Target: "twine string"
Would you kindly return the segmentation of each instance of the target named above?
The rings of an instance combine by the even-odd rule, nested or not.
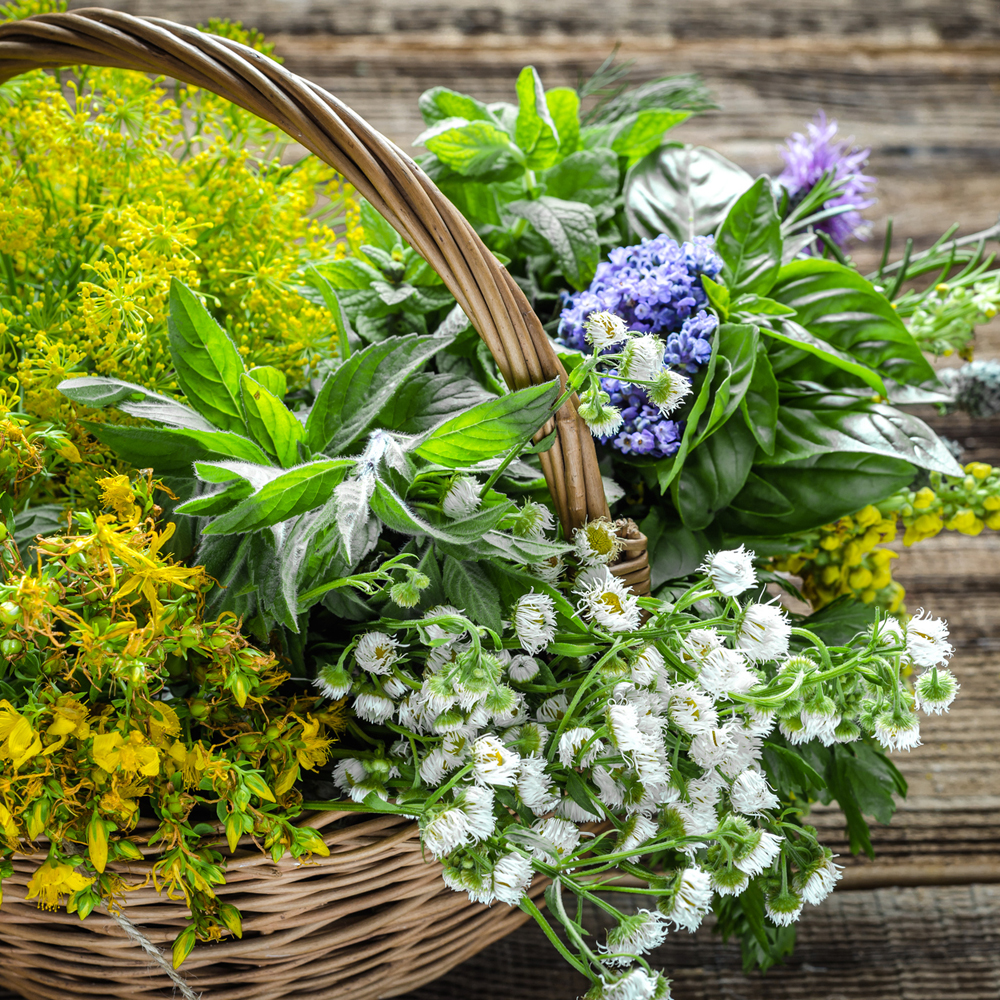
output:
[[[201,995],[195,993],[157,947],[120,911],[108,909],[109,914],[119,925],[130,939],[152,957],[180,991],[185,1000],[201,1000]]]

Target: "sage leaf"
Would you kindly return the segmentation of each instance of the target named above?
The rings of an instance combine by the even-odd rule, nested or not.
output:
[[[596,217],[591,206],[579,201],[568,201],[544,195],[535,200],[516,200],[505,206],[511,213],[528,220],[537,232],[548,244],[564,276],[573,287],[582,290],[589,285],[596,271],[600,253]]]

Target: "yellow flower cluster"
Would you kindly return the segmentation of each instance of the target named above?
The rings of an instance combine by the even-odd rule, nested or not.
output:
[[[239,912],[224,909],[211,887],[224,881],[224,856],[206,848],[189,817],[197,807],[219,815],[218,829],[234,851],[242,836],[258,837],[276,856],[326,851],[316,833],[290,823],[302,798],[293,788],[303,769],[312,771],[326,763],[334,735],[343,725],[343,710],[319,697],[282,694],[288,676],[275,656],[249,646],[231,614],[209,622],[200,613],[202,595],[212,584],[201,568],[177,565],[162,551],[174,525],[158,528],[155,482],[115,475],[99,483],[109,513],[75,512],[72,531],[36,540],[37,564],[32,573],[14,570],[0,586],[0,879],[8,857],[44,835],[53,846],[29,884],[29,896],[46,908],[66,903],[84,916],[99,902],[129,888],[113,865],[141,857],[135,831],[140,815],[160,821],[150,841],[163,846],[153,879],[192,908],[197,936],[208,940],[239,929]],[[7,562],[17,566],[17,552],[8,539],[0,543]]]
[[[898,554],[882,547],[896,540],[900,526],[903,530],[903,545],[909,546],[948,530],[976,536],[986,528],[1000,531],[1000,470],[980,461],[965,465],[965,477],[947,477],[935,472],[930,475],[930,484],[915,491],[906,489],[881,502],[803,536],[804,549],[793,555],[774,558],[773,568],[802,577],[802,592],[817,610],[845,594],[894,612],[901,609],[905,591],[892,577],[891,564]]]
[[[315,156],[282,163],[287,138],[264,122],[208,92],[154,80],[137,72],[88,68],[71,80],[38,71],[0,85],[0,367],[19,376],[25,414],[66,428],[71,441],[88,460],[108,471],[119,471],[110,452],[88,435],[77,419],[83,410],[54,389],[63,378],[89,373],[126,379],[167,394],[176,391],[168,349],[167,302],[171,277],[199,290],[229,331],[249,365],[272,365],[286,373],[291,390],[305,383],[317,363],[335,348],[336,328],[329,310],[298,294],[303,269],[315,261],[342,257],[361,242],[358,206],[347,186]],[[88,470],[67,469],[64,488],[69,497],[91,505]],[[250,43],[254,39],[230,26],[215,24],[214,29]],[[53,5],[38,2],[24,7],[27,14]],[[91,419],[123,419],[87,411]]]

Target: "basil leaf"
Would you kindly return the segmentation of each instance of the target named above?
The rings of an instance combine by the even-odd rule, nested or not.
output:
[[[132,465],[141,468],[152,467],[158,475],[176,474],[191,477],[193,462],[235,458],[266,466],[271,463],[264,452],[248,438],[233,433],[220,431],[208,432],[190,429],[172,429],[156,427],[130,427],[86,421],[82,421],[83,426],[99,440],[111,447],[120,458]]]
[[[528,66],[522,69],[517,79],[516,88],[519,109],[514,132],[514,141],[526,156],[526,165],[532,169],[544,169],[555,163],[559,154],[560,138],[548,107],[541,81],[534,67]]]
[[[547,383],[528,387],[482,403],[444,422],[426,434],[413,450],[423,458],[447,467],[464,467],[499,456],[536,430],[545,422],[559,393],[558,379]]]
[[[234,343],[209,313],[197,296],[177,279],[173,278],[170,285],[168,326],[170,350],[179,386],[191,405],[213,425],[223,430],[241,432],[245,430],[240,397],[240,376],[246,369]]]
[[[742,488],[751,469],[755,447],[753,435],[741,419],[727,422],[710,437],[693,450],[672,488],[674,502],[685,526],[694,531],[708,527],[719,511],[725,509]]]
[[[397,390],[399,382],[406,378],[454,338],[411,335],[387,339],[355,353],[324,382],[309,413],[305,427],[306,440],[314,452],[341,453],[366,431]]]
[[[246,415],[246,425],[255,440],[279,461],[281,467],[288,468],[300,462],[298,443],[305,440],[305,430],[302,424],[277,396],[246,373],[240,376],[243,404]]]
[[[521,200],[510,202],[506,207],[511,213],[528,220],[537,232],[549,245],[564,276],[573,287],[582,290],[589,285],[595,273],[600,257],[596,217],[592,208],[583,202],[565,200],[545,195],[535,200]]]
[[[272,479],[230,511],[218,517],[202,530],[206,534],[227,534],[257,531],[320,507],[329,500],[335,487],[354,463],[348,459],[314,461],[287,471]]]
[[[751,324],[723,323],[717,330],[717,350],[719,357],[712,379],[712,408],[701,421],[692,448],[696,447],[726,422],[738,408],[751,382],[756,359],[759,336],[758,328]]]
[[[728,212],[717,233],[715,248],[723,261],[723,279],[732,294],[755,292],[763,294],[770,290],[781,268],[782,248],[781,227],[769,178],[761,177],[739,198]]]
[[[768,455],[773,455],[774,450],[779,400],[779,388],[764,345],[758,342],[756,360],[749,386],[740,404],[744,417],[760,448]]]
[[[796,320],[814,335],[900,383],[923,383],[935,379],[934,372],[911,334],[886,298],[875,290],[874,286],[857,272],[834,261],[819,259],[792,261],[783,267],[771,292],[772,298],[796,310]],[[830,383],[826,377],[816,377],[817,365],[804,358],[799,364],[788,368],[789,377]]]
[[[653,150],[631,167],[626,178],[624,191],[625,209],[630,227],[640,237],[654,238],[665,232],[679,242],[714,233],[726,215],[729,205],[754,183],[747,172],[718,153],[704,147],[667,143]]]
[[[546,194],[561,199],[584,203],[596,207],[613,200],[617,193],[619,178],[617,157],[613,150],[602,148],[572,152],[559,163],[539,175],[539,179],[545,186]]]

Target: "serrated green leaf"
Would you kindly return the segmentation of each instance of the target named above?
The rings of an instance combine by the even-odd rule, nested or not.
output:
[[[573,88],[559,87],[548,90],[545,95],[546,104],[559,138],[559,157],[564,158],[579,150],[580,140],[580,124],[579,119],[580,99],[578,93]]]
[[[477,561],[455,559],[451,556],[445,556],[442,568],[442,580],[446,600],[465,611],[475,621],[499,633],[502,629],[502,621],[499,592],[482,567]]]
[[[463,119],[456,118],[443,120],[418,137],[414,144],[424,146],[438,157],[440,161],[464,177],[475,178],[518,162],[523,156],[512,143],[508,134],[498,126],[488,121],[467,122]]]
[[[782,251],[781,226],[769,177],[761,177],[736,200],[720,226],[716,236],[715,249],[723,261],[723,279],[731,294],[748,293],[765,294],[771,289],[781,267]]]
[[[404,433],[419,434],[471,407],[494,397],[473,380],[451,373],[418,373],[409,377],[395,393],[380,413],[378,421],[381,425]]]
[[[287,391],[287,380],[285,374],[278,369],[271,366],[261,366],[248,370],[247,375],[265,388],[279,400],[283,400]]]
[[[452,337],[410,335],[390,339],[355,353],[329,377],[320,389],[305,425],[306,440],[314,452],[341,453],[357,440],[370,426],[398,389],[398,385],[438,352],[452,342]]]
[[[649,153],[629,170],[624,190],[626,213],[631,229],[640,237],[655,238],[664,232],[680,242],[713,233],[724,218],[731,203],[750,187],[753,181],[748,173],[715,151],[702,147],[668,143]]]
[[[469,121],[485,120],[498,124],[497,120],[485,104],[472,97],[462,94],[441,86],[437,86],[423,92],[418,100],[418,105],[426,125],[430,126],[448,118],[463,118]]]
[[[565,278],[578,290],[587,287],[595,274],[600,255],[596,218],[592,207],[582,202],[568,201],[545,195],[535,200],[521,200],[510,202],[506,207],[511,213],[528,220],[537,232],[548,244]]]
[[[584,131],[584,143],[589,149],[598,146],[610,146],[618,155],[627,158],[629,167],[660,147],[665,132],[689,118],[692,112],[667,109],[647,109],[628,114],[610,124],[592,127]]]
[[[559,393],[558,379],[544,384],[528,387],[482,403],[446,421],[427,433],[413,451],[427,460],[452,468],[464,467],[497,457],[539,428],[545,421]]]
[[[193,516],[213,516],[222,514],[230,510],[241,500],[253,494],[253,486],[244,480],[239,480],[221,490],[194,498],[179,505],[175,508],[175,513]]]
[[[199,430],[209,432],[220,430],[195,410],[169,397],[152,392],[138,385],[111,378],[88,376],[63,381],[56,387],[65,395],[76,402],[96,408],[115,404],[128,415],[161,423],[177,428]]]
[[[555,163],[559,155],[560,138],[548,107],[541,81],[534,67],[528,66],[522,69],[517,79],[516,88],[519,109],[514,132],[514,141],[526,157],[526,165],[532,169],[544,169]]]
[[[204,534],[227,534],[260,530],[322,506],[329,500],[334,489],[354,463],[349,459],[328,459],[309,463],[289,470],[271,480],[231,510],[212,521],[204,530]]]
[[[270,464],[268,456],[248,438],[232,433],[220,431],[210,432],[152,427],[131,427],[82,421],[87,430],[101,441],[111,447],[121,459],[139,468],[153,468],[158,475],[176,474],[191,476],[193,462],[235,458],[266,466]]]
[[[246,368],[235,345],[206,309],[198,297],[176,278],[172,278],[170,288],[168,326],[170,350],[179,386],[192,406],[215,426],[227,431],[243,432],[244,426],[239,380]]]
[[[616,197],[619,180],[617,156],[614,151],[606,148],[574,151],[552,167],[542,172],[538,178],[545,186],[546,194],[560,199],[584,203],[594,207],[608,204]]]
[[[300,461],[298,443],[305,440],[305,430],[302,424],[277,396],[246,373],[240,376],[243,405],[246,416],[246,425],[256,442],[277,459],[282,467],[289,468]]]

